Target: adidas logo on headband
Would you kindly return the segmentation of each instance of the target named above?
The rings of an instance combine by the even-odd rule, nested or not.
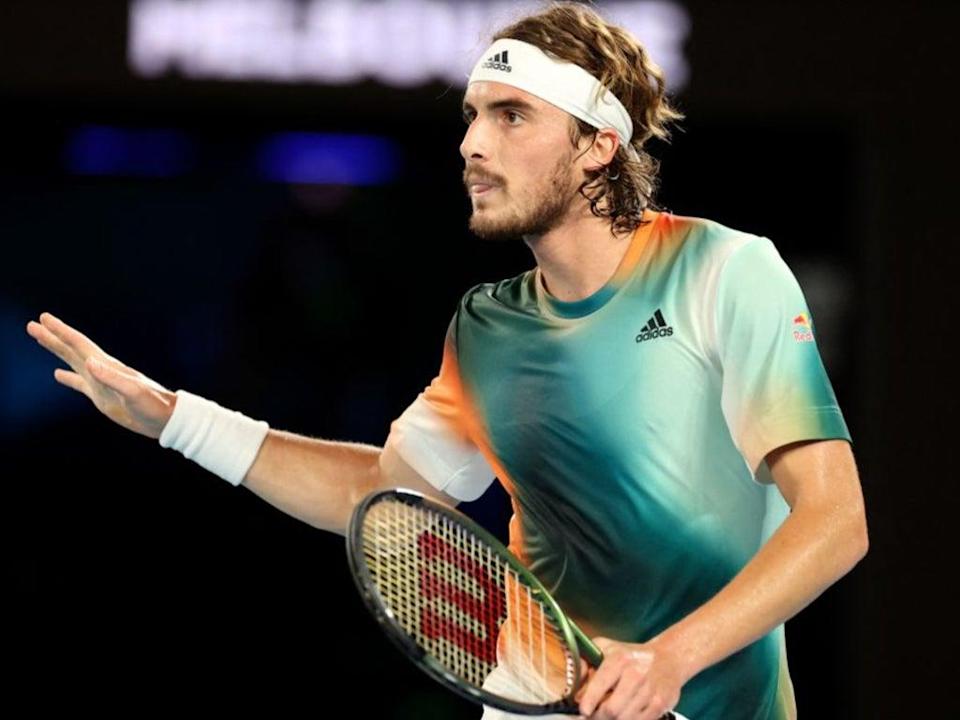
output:
[[[512,72],[512,68],[509,64],[508,55],[509,51],[503,51],[488,58],[486,62],[483,63],[482,67],[490,69],[499,70],[507,72]]]

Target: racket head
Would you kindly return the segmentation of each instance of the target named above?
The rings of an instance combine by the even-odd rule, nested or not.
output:
[[[346,532],[348,562],[362,599],[393,643],[423,671],[466,699],[517,714],[579,714],[574,697],[582,682],[580,656],[574,627],[541,583],[490,533],[462,513],[415,491],[392,489],[371,493],[355,508]],[[496,669],[509,668],[520,684],[499,685],[497,693],[483,687],[484,680]]]

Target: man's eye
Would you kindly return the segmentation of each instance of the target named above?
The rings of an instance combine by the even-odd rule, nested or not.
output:
[[[469,114],[465,113],[464,112],[463,118],[464,122],[469,125],[472,121],[473,120],[473,116]]]
[[[507,117],[509,124],[517,124],[515,123],[523,118],[516,112],[514,111],[506,111],[505,116]]]

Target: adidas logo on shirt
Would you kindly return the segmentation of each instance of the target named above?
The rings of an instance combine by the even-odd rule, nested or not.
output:
[[[512,72],[512,68],[509,64],[508,55],[509,51],[504,51],[489,58],[481,67],[504,71],[509,73]]]
[[[673,332],[673,327],[667,326],[660,309],[657,309],[644,328],[636,337],[636,342],[638,343],[662,337],[672,336]]]

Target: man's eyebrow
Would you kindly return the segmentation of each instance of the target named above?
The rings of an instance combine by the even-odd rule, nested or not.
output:
[[[520,110],[532,113],[536,113],[536,108],[528,102],[518,97],[508,98],[492,102],[486,105],[486,110],[491,111],[507,108]],[[472,111],[476,111],[476,108],[468,102],[464,102],[462,108],[463,112]]]

